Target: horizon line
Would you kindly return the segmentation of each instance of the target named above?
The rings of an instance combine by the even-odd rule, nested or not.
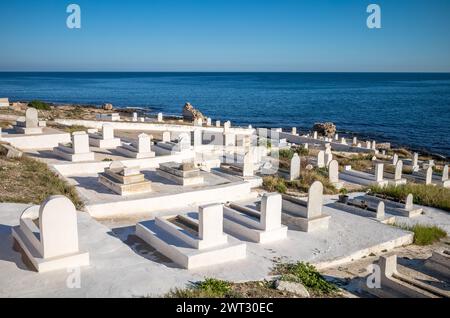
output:
[[[68,71],[63,70],[59,71],[44,70],[34,71],[23,70],[17,71],[6,71],[0,70],[0,73],[275,73],[286,73],[301,74],[299,73],[310,74],[319,73],[330,74],[330,73],[337,74],[341,73],[344,74],[354,73],[371,74],[450,74],[450,71],[131,71],[123,70],[119,71],[107,70],[88,71],[86,70],[76,71],[72,70]]]

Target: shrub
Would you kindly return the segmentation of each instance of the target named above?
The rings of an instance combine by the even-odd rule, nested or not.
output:
[[[183,289],[175,289],[166,294],[165,297],[172,298],[233,298],[238,296],[233,292],[232,288],[232,284],[229,282],[212,278],[207,278],[203,281],[197,282],[193,284],[187,288]]]
[[[410,231],[414,233],[414,244],[423,246],[426,245],[430,245],[434,243],[447,236],[447,232],[437,226],[433,226],[417,224],[412,226],[403,225],[399,225],[395,224],[397,226],[405,230]]]
[[[309,290],[315,294],[322,295],[330,295],[335,294],[338,290],[336,286],[329,282],[327,282],[314,266],[308,263],[300,262],[295,263],[284,263],[278,264],[275,268],[275,272],[281,275],[281,280],[293,281],[301,283]]]
[[[200,290],[211,294],[221,295],[222,296],[226,294],[231,291],[231,283],[225,281],[212,278],[206,278],[205,280],[200,282],[196,283],[196,287]]]
[[[263,178],[263,188],[270,192],[275,192],[286,193],[287,189],[285,182],[285,180],[281,178],[272,176],[268,176]]]
[[[46,103],[38,100],[32,100],[28,105],[28,107],[31,107],[40,110],[49,110],[51,109],[49,104]]]
[[[283,149],[279,150],[279,158],[282,159],[288,159],[288,160],[292,159],[293,156],[295,152],[291,149]]]

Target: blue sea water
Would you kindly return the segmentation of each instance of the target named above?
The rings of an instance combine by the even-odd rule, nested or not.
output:
[[[236,125],[252,125],[256,127],[279,127],[288,128],[295,126],[302,130],[309,130],[315,122],[332,121],[342,133],[356,133],[361,137],[366,137],[444,155],[450,157],[450,74],[400,73],[0,73],[0,96],[16,100],[40,99],[51,102],[93,104],[99,105],[106,102],[122,107],[144,107],[152,111],[179,115],[185,102],[189,102],[213,119],[230,120]]]

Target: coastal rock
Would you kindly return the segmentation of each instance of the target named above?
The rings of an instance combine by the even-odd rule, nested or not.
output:
[[[284,291],[298,295],[300,297],[305,298],[309,298],[310,296],[309,292],[308,291],[303,284],[296,282],[277,280],[275,283],[275,287],[277,290]]]
[[[204,120],[205,119],[206,119],[202,113],[199,110],[195,109],[188,101],[183,108],[182,112],[183,120],[192,121],[200,118]]]
[[[325,123],[315,123],[313,127],[313,131],[317,131],[318,134],[322,136],[324,136],[330,138],[334,136],[336,132],[336,126],[333,124],[335,123],[327,122]]]
[[[113,110],[113,105],[109,103],[106,103],[102,105],[102,109],[105,110],[109,110],[107,111]]]

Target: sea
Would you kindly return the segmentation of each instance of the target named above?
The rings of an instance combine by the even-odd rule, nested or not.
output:
[[[170,115],[181,115],[182,108],[187,101],[214,120],[231,120],[232,125],[289,129],[294,126],[301,132],[308,132],[316,122],[334,122],[342,135],[374,139],[380,142],[390,142],[395,145],[450,158],[450,73],[212,73],[142,73],[111,72],[95,73],[0,73],[0,97],[8,97],[12,101],[27,101],[35,99],[56,103],[67,104],[99,105],[110,103],[117,107],[140,107],[150,114],[161,112]]]

